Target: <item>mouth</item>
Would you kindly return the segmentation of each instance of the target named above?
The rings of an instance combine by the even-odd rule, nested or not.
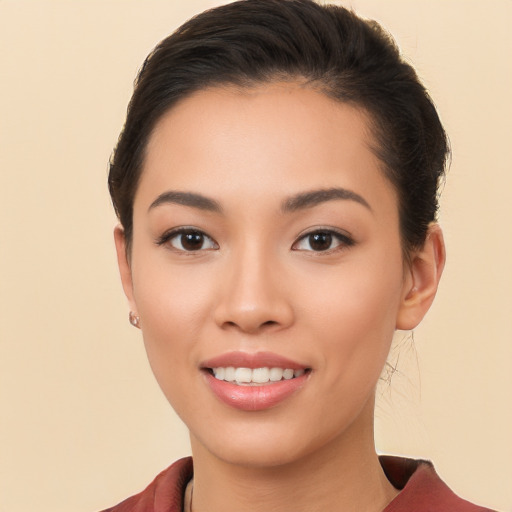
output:
[[[201,369],[206,378],[206,382],[213,393],[219,400],[233,408],[245,411],[259,411],[272,408],[280,404],[301,390],[309,381],[312,368],[272,353],[257,353],[231,352],[203,362]]]
[[[266,367],[254,368],[226,366],[228,367],[219,366],[205,369],[218,380],[235,384],[241,386],[259,386],[273,383],[285,380],[289,380],[301,377],[311,369],[303,368],[298,369],[274,367]]]

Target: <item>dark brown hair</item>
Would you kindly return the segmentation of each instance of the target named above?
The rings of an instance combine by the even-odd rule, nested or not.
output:
[[[205,87],[228,85],[247,87],[279,80],[297,80],[307,83],[339,101],[353,104],[369,113],[375,140],[374,151],[382,162],[384,171],[397,190],[402,241],[405,251],[418,247],[424,243],[429,223],[435,220],[438,207],[438,187],[445,170],[448,148],[447,139],[433,103],[412,67],[403,60],[393,39],[374,21],[363,20],[347,9],[332,5],[320,5],[310,0],[243,0],[206,11],[191,19],[159,44],[146,59],[136,79],[134,92],[128,108],[126,123],[110,162],[109,188],[116,212],[124,228],[128,246],[132,236],[133,203],[144,161],[145,148],[155,125],[164,113],[180,100]]]

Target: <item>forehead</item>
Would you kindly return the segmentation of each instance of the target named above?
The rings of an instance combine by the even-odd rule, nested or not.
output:
[[[238,190],[241,194],[250,190],[253,197],[269,194],[269,190],[291,194],[310,188],[339,186],[362,189],[373,183],[374,189],[385,188],[389,194],[394,192],[381,170],[381,163],[371,149],[373,139],[367,114],[361,109],[332,99],[318,91],[297,83],[273,83],[245,89],[226,87],[202,90],[184,99],[164,114],[155,127],[148,144],[140,186],[141,190],[169,188],[187,190],[208,188],[208,193],[221,195],[228,190]]]

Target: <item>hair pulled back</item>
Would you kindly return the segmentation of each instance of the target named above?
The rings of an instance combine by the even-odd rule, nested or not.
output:
[[[144,161],[145,149],[155,125],[164,113],[180,100],[203,88],[225,85],[249,87],[274,81],[297,80],[307,83],[332,98],[364,109],[369,115],[375,140],[374,151],[383,164],[383,170],[397,191],[402,242],[406,251],[419,247],[424,243],[429,224],[435,220],[438,207],[438,184],[444,173],[448,152],[447,138],[431,99],[412,67],[403,60],[393,39],[374,21],[363,20],[347,9],[332,5],[322,6],[311,0],[242,0],[209,10],[191,19],[159,44],[146,59],[135,81],[134,92],[128,107],[126,122],[110,162],[109,188],[116,212],[124,229],[128,247],[132,237],[133,204]]]

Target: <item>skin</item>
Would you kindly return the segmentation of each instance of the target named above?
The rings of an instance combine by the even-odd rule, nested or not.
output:
[[[424,246],[410,255],[410,263],[404,262],[399,226],[396,194],[369,145],[372,141],[367,117],[361,110],[332,100],[318,92],[295,83],[275,83],[241,91],[230,88],[205,89],[180,102],[162,117],[151,136],[134,207],[133,244],[128,258],[122,227],[116,228],[115,236],[122,281],[131,308],[139,317],[150,365],[165,395],[190,430],[195,472],[193,506],[195,511],[284,510],[381,510],[398,493],[384,477],[373,446],[373,418],[375,387],[386,360],[395,329],[413,329],[431,306],[444,264],[444,244],[439,226],[432,225]],[[273,352],[312,368],[303,388],[276,406],[262,411],[239,411],[219,401],[206,384],[200,362],[230,351]],[[335,188],[347,190],[363,199],[335,198],[283,212],[283,206],[298,194]],[[216,202],[221,212],[163,200],[151,207],[160,196],[170,191],[200,194]],[[200,250],[184,251],[179,236],[158,242],[170,229],[191,226],[207,235]],[[330,230],[340,232],[326,251],[314,251],[307,233]]]

